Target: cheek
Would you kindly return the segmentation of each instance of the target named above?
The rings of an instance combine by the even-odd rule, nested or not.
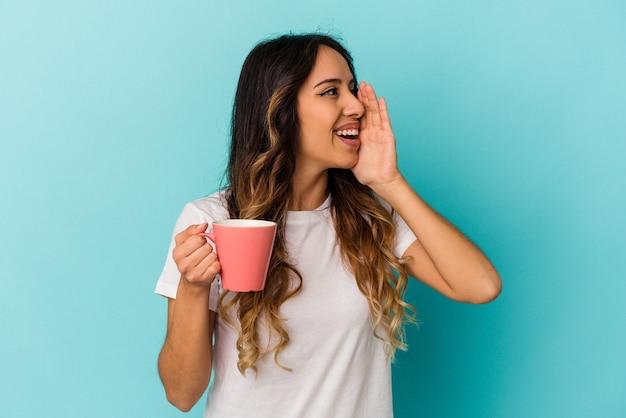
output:
[[[332,124],[319,118],[309,118],[305,119],[301,119],[299,126],[299,132],[300,140],[303,141],[309,140],[311,141],[323,139],[328,137],[329,132],[332,133]]]
[[[308,126],[311,128],[318,130],[327,129],[331,129],[338,117],[338,116],[334,110],[328,106],[323,106],[319,103],[315,105],[311,105],[306,108],[301,109],[298,113],[298,117],[302,126]]]

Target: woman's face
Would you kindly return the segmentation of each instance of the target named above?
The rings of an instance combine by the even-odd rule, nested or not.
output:
[[[297,99],[297,112],[300,130],[300,141],[296,167],[299,172],[308,172],[314,175],[331,168],[351,168],[357,163],[360,141],[358,137],[359,129],[359,120],[364,112],[364,107],[355,95],[356,83],[345,59],[334,49],[323,45],[319,47],[316,61],[310,74],[298,92]]]

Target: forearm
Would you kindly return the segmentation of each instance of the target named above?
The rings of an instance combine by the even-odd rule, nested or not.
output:
[[[501,279],[491,263],[482,251],[449,222],[435,211],[420,197],[400,174],[394,181],[378,187],[374,189],[378,195],[390,204],[405,221],[418,238],[420,243],[443,280],[449,288],[447,294],[456,300],[481,303],[491,300],[497,296],[501,288]]]
[[[391,126],[386,101],[382,98],[378,100],[372,86],[362,82],[357,96],[366,110],[361,119],[359,160],[352,170],[358,181],[370,187],[383,199],[388,202],[405,221],[418,238],[405,252],[409,273],[440,292],[453,299],[466,302],[483,303],[493,299],[499,294],[501,286],[500,278],[490,262],[478,248],[452,225],[426,204],[407,182],[398,170],[394,135]]]
[[[212,363],[212,339],[214,315],[208,308],[208,304],[210,288],[199,288],[189,284],[181,278],[176,300],[170,300],[168,328],[166,339],[160,354],[158,363],[159,373],[169,401],[178,408],[184,411],[191,409],[202,395],[210,380]]]

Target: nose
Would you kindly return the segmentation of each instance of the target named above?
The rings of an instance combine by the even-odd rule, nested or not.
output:
[[[347,99],[344,105],[344,110],[343,112],[345,116],[355,117],[353,118],[360,119],[363,115],[365,110],[363,105],[357,97],[351,92],[343,96]]]

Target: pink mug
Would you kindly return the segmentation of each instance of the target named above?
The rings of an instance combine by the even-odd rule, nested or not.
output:
[[[201,233],[215,243],[217,255],[221,265],[221,279],[222,287],[228,290],[238,292],[260,291],[264,288],[276,233],[277,224],[271,221],[247,219],[227,219],[214,222],[212,226],[213,233]]]

